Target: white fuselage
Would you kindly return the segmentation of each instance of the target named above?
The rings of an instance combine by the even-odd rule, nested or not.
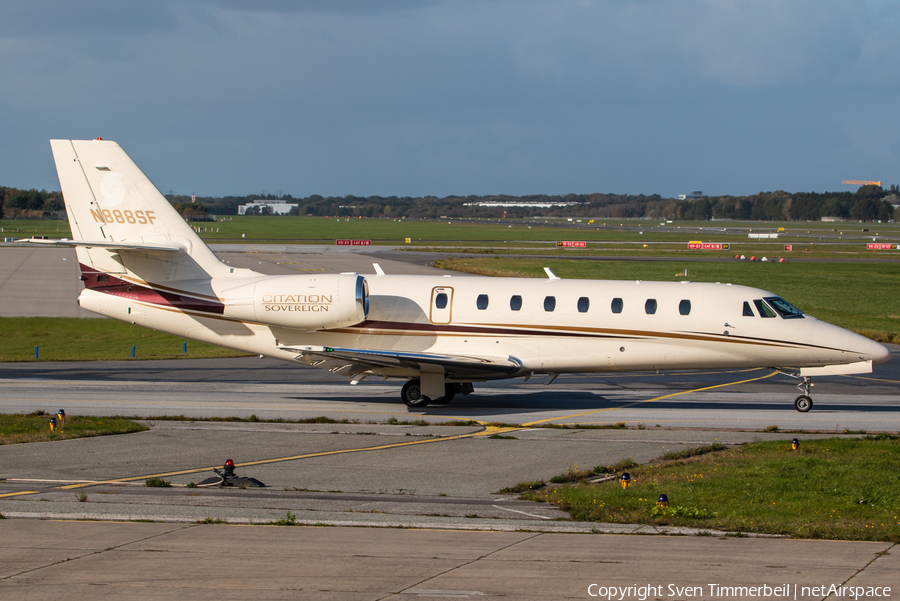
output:
[[[806,315],[798,318],[763,317],[754,303],[776,295],[759,289],[727,284],[468,277],[366,275],[370,311],[362,322],[328,329],[286,326],[281,312],[277,326],[266,322],[262,310],[257,320],[240,319],[197,309],[167,306],[136,297],[132,299],[87,289],[78,300],[83,307],[102,314],[182,336],[286,360],[299,360],[297,353],[280,347],[316,346],[501,358],[513,357],[522,364],[517,372],[478,378],[511,377],[533,373],[589,372],[673,369],[765,367],[810,367],[886,360],[888,350],[869,339]],[[276,276],[254,276],[198,282],[209,301],[227,303],[228,290]],[[409,378],[409,369],[384,369],[373,373]],[[181,289],[182,299],[200,292],[189,285]],[[752,315],[743,315],[744,303],[750,304]]]

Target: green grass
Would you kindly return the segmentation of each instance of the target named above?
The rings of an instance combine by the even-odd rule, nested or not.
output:
[[[53,318],[0,318],[0,338],[4,341],[0,351],[0,362],[34,361],[35,346],[39,346],[39,361],[124,360],[131,358],[132,345],[136,346],[134,359],[158,359],[231,357],[247,355],[242,352],[188,340],[187,354],[183,353],[185,339],[116,320],[107,319]]]
[[[292,526],[299,525],[297,521],[297,517],[289,511],[287,511],[285,517],[277,519],[271,522],[271,525],[280,526]]]
[[[777,232],[779,227],[784,227],[777,241],[760,247],[781,249],[784,243],[812,243],[815,239],[799,237],[815,234],[863,236],[862,229],[869,229],[865,236],[898,236],[900,227],[893,224],[766,222],[678,222],[661,227],[658,221],[645,220],[597,219],[590,225],[590,218],[584,218],[581,223],[558,220],[531,219],[477,222],[461,219],[428,220],[318,217],[256,216],[234,216],[218,222],[195,222],[195,227],[203,228],[199,236],[210,243],[219,240],[265,242],[332,243],[338,238],[369,239],[375,244],[403,245],[408,237],[414,246],[429,242],[466,242],[481,246],[501,246],[562,240],[652,242],[684,242],[690,241],[748,243],[747,228],[757,232]],[[684,232],[660,230],[682,227]],[[708,228],[702,234],[691,228]],[[741,231],[721,231],[722,227]]]
[[[900,226],[893,224],[766,222],[678,222],[661,227],[658,221],[609,219],[598,219],[591,225],[587,217],[579,223],[562,220],[513,220],[478,222],[466,220],[416,220],[398,219],[266,216],[223,216],[219,222],[192,222],[193,227],[200,229],[199,236],[208,243],[224,242],[321,244],[334,244],[335,239],[367,239],[378,245],[406,246],[405,239],[410,238],[412,247],[435,243],[441,246],[471,247],[481,252],[498,251],[508,247],[535,248],[561,255],[600,252],[604,254],[658,254],[687,253],[686,242],[695,241],[733,243],[732,251],[690,251],[691,255],[728,256],[734,252],[792,256],[847,254],[866,257],[895,257],[898,251],[885,251],[878,255],[864,248],[871,236],[896,241],[900,234]],[[41,235],[53,238],[71,237],[67,221],[29,220],[0,220],[3,237],[24,237]],[[768,242],[748,239],[748,230],[765,233],[776,232],[780,226],[785,228],[776,241]],[[588,249],[556,249],[555,241],[578,240],[590,243]],[[783,251],[783,244],[795,244],[792,254]],[[684,231],[663,231],[675,227]],[[823,234],[821,244],[815,234]]]
[[[753,263],[747,262],[703,263],[648,261],[633,262],[611,261],[578,261],[499,258],[461,258],[435,262],[438,267],[471,273],[504,276],[546,277],[542,267],[549,267],[559,276],[566,279],[593,279],[665,281],[725,282],[761,288],[781,296],[804,311],[820,319],[884,342],[900,343],[900,263]],[[684,276],[685,268],[689,269],[689,276]]]
[[[792,451],[790,441],[758,442],[678,460],[659,460],[651,464],[629,469],[634,483],[625,489],[616,482],[596,484],[571,484],[525,493],[522,498],[553,503],[570,513],[573,520],[621,523],[663,524],[753,533],[779,534],[805,538],[900,541],[900,510],[897,501],[900,490],[900,475],[896,470],[900,457],[900,440],[895,436],[882,435],[863,439],[826,439],[802,441],[799,451]],[[658,508],[656,502],[661,493],[668,494],[669,508]]]
[[[25,238],[35,236],[46,236],[52,238],[72,238],[68,221],[64,220],[27,220],[29,219],[17,220],[5,219],[0,221],[0,241],[4,238]]]
[[[57,414],[39,411],[31,414],[0,414],[0,445],[61,440],[145,431],[147,427],[129,420],[117,417],[67,416],[54,432],[49,429],[49,420]]]
[[[145,487],[172,487],[171,482],[165,480],[161,478],[150,478],[145,481]]]

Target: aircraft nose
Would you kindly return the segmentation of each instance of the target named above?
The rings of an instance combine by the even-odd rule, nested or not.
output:
[[[882,364],[887,362],[892,358],[892,354],[889,348],[879,343],[872,341],[872,347],[871,356],[874,365]]]

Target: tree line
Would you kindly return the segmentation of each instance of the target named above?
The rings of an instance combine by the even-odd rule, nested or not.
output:
[[[594,194],[542,195],[514,196],[509,195],[400,197],[362,196],[325,197],[318,195],[296,198],[289,195],[276,196],[269,194],[217,197],[197,197],[193,203],[190,196],[169,194],[165,196],[184,217],[206,215],[237,215],[239,205],[264,200],[277,200],[296,205],[289,214],[304,216],[352,216],[394,218],[472,218],[587,217],[604,219],[639,218],[666,220],[697,220],[722,219],[772,221],[818,220],[826,216],[862,221],[886,221],[900,218],[900,211],[892,206],[900,203],[900,191],[895,184],[885,191],[881,186],[862,186],[855,192],[763,192],[747,196],[711,196],[694,199],[663,198],[659,195]],[[0,187],[0,218],[59,219],[66,218],[61,192]],[[573,203],[566,206],[542,207],[478,206],[478,203]],[[256,214],[267,214],[265,207]]]

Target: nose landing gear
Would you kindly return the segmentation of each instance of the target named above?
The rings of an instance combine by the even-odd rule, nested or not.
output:
[[[803,392],[803,394],[797,397],[794,402],[795,409],[799,412],[809,412],[813,406],[813,401],[809,395],[811,389],[814,385],[809,376],[802,376],[802,382],[797,385],[797,388]]]
[[[805,413],[810,411],[813,406],[813,402],[810,396],[811,389],[814,385],[811,380],[811,376],[802,376],[797,373],[793,373],[780,368],[772,368],[789,377],[802,380],[796,387],[803,393],[795,399],[794,404],[795,409],[799,412]]]

